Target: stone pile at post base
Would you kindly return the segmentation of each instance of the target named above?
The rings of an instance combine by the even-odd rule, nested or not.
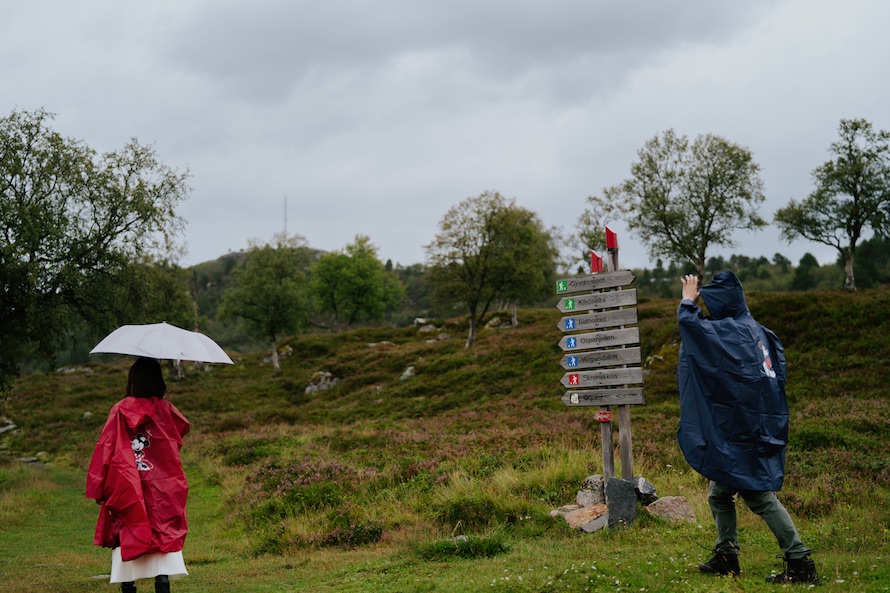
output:
[[[643,477],[637,477],[632,481],[615,477],[605,478],[601,475],[593,475],[586,478],[576,496],[576,503],[562,506],[550,513],[553,517],[562,516],[570,527],[590,533],[605,528],[614,528],[631,525],[638,515],[638,506],[642,505],[645,512],[671,522],[697,522],[693,509],[687,499],[681,496],[658,497],[654,486]]]

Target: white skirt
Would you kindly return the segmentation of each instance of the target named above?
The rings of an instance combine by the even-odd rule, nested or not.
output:
[[[144,578],[153,578],[159,575],[175,576],[188,574],[184,564],[182,552],[160,553],[147,554],[130,561],[122,561],[120,549],[118,546],[112,550],[112,565],[110,583],[130,582]]]

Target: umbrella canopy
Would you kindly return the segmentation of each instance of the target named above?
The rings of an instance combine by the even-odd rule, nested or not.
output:
[[[138,325],[124,325],[113,331],[92,349],[90,353],[115,353],[167,360],[233,364],[229,356],[210,337],[195,331],[190,331],[162,322],[162,323]]]

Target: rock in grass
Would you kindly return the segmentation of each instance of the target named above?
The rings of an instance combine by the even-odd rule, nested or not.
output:
[[[666,520],[674,522],[697,522],[692,506],[686,498],[682,496],[668,496],[659,499],[643,508],[652,515],[660,517]]]
[[[575,510],[567,512],[564,517],[569,526],[574,529],[581,529],[586,525],[608,514],[610,509],[604,504],[581,507]]]
[[[309,385],[305,389],[305,394],[312,394],[321,392],[331,388],[339,382],[339,379],[331,373],[327,371],[317,371],[310,379]]]
[[[590,506],[602,504],[606,502],[604,491],[604,480],[602,475],[593,475],[586,478],[581,488],[576,495],[576,501],[579,506]]]
[[[630,525],[637,518],[637,498],[634,481],[612,477],[605,481],[605,494],[609,515],[608,524],[610,528]]]
[[[609,523],[609,514],[607,513],[582,526],[580,530],[590,533],[603,529],[607,527]]]
[[[655,486],[643,477],[636,477],[634,480],[636,493],[638,498],[643,505],[647,505],[650,504],[658,499]]]

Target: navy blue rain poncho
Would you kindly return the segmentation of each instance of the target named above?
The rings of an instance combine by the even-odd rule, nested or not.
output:
[[[741,283],[731,271],[716,274],[712,283],[700,288],[700,295],[711,315],[707,318],[696,305],[686,298],[681,303],[677,312],[681,342],[678,371],[681,412],[678,440],[687,462],[700,474],[720,484],[740,490],[761,491],[780,491],[784,476],[785,450],[788,437],[788,411],[785,393],[786,367],[784,350],[777,336],[754,319],[748,310]]]

